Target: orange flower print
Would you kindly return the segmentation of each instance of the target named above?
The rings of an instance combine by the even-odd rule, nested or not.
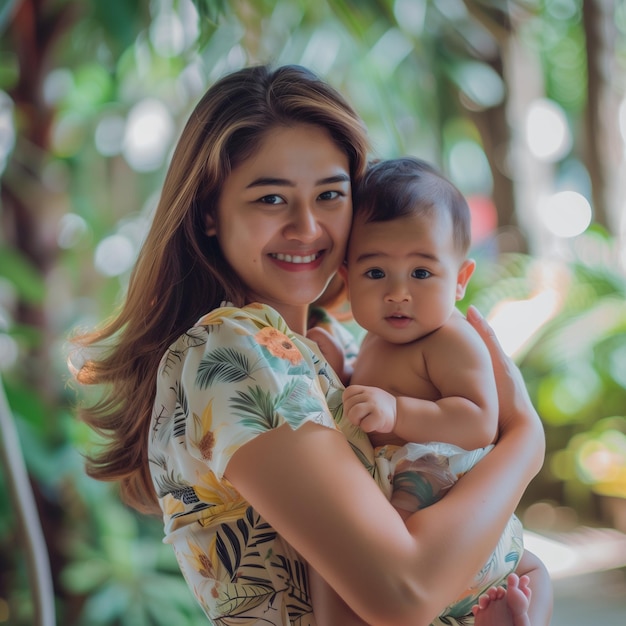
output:
[[[207,431],[203,436],[200,441],[198,446],[203,459],[210,460],[212,459],[213,452],[213,448],[215,444],[215,437],[213,432]]]
[[[302,360],[302,355],[293,343],[287,336],[276,329],[271,327],[265,327],[254,336],[260,346],[265,346],[272,355],[282,359],[289,360],[292,365],[295,365]]]

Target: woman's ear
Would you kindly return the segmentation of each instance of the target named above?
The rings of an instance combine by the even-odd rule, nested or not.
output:
[[[343,288],[346,301],[350,303],[350,293],[349,288],[348,275],[347,260],[344,260],[340,266],[338,270],[338,274],[340,278],[341,278],[343,282],[344,288]]]
[[[210,237],[216,235],[217,231],[216,222],[214,218],[211,214],[207,213],[204,218],[205,220],[205,234]]]
[[[345,260],[344,260],[340,266],[338,270],[338,273],[343,280],[346,285],[348,285],[348,273],[347,264]]]
[[[473,259],[466,259],[463,263],[458,273],[456,291],[456,301],[461,300],[465,295],[466,288],[477,264]]]

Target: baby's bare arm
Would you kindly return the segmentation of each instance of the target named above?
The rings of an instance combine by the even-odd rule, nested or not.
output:
[[[541,422],[531,403],[520,373],[501,350],[491,329],[477,313],[472,312],[472,322],[484,338],[492,354],[501,402],[500,435],[493,451],[458,481],[441,501],[413,514],[404,524],[339,432],[317,424],[308,423],[295,430],[286,425],[263,434],[242,446],[233,456],[227,467],[226,477],[261,515],[295,548],[366,622],[389,626],[426,625],[465,588],[468,580],[484,562],[517,505],[525,488],[541,467],[545,450]],[[463,514],[464,524],[458,525],[459,511]]]
[[[430,380],[441,396],[437,401],[418,400],[401,396],[397,400],[397,415],[394,433],[408,441],[430,441],[445,441],[467,449],[483,447],[493,442],[497,433],[498,403],[494,374],[489,354],[483,342],[471,326],[463,319],[459,319],[443,327],[431,336],[425,344],[423,357]]]
[[[490,357],[484,343],[475,331],[459,314],[452,322],[427,338],[415,343],[409,351],[404,346],[390,353],[387,345],[384,357],[377,359],[377,344],[373,342],[363,356],[368,359],[366,381],[378,379],[382,388],[390,378],[389,372],[382,371],[380,377],[376,373],[377,362],[386,363],[391,359],[399,380],[391,376],[395,389],[382,389],[368,385],[351,385],[344,394],[344,411],[350,421],[367,432],[392,433],[405,440],[414,442],[445,441],[469,449],[483,447],[493,442],[496,436],[498,407],[496,388]],[[398,368],[399,360],[407,361]],[[424,392],[412,392],[421,388]]]

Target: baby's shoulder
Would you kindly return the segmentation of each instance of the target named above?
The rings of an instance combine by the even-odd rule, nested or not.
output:
[[[482,348],[487,349],[476,331],[461,313],[456,309],[444,325],[425,339],[422,348],[426,353],[437,352],[443,349],[452,351],[465,349],[478,350]]]

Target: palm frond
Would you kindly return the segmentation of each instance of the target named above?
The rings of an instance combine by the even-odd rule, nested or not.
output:
[[[316,397],[310,395],[309,390],[309,385],[304,382],[299,378],[295,378],[285,387],[280,395],[276,397],[275,404],[275,410],[280,413],[289,424],[297,426],[302,422],[302,416],[313,413],[322,413],[324,408]]]
[[[186,431],[186,421],[189,413],[187,396],[182,385],[177,381],[172,389],[176,396],[176,404],[173,416],[174,418],[172,435],[175,437],[184,436]]]
[[[248,389],[248,392],[237,391],[237,397],[230,398],[230,405],[235,415],[242,418],[241,424],[259,432],[263,432],[276,428],[279,424],[276,413],[275,406],[275,398],[270,391],[266,391],[258,386]]]
[[[205,389],[218,382],[237,382],[249,377],[251,377],[252,367],[250,362],[245,354],[231,348],[218,348],[203,357],[199,365],[196,377],[196,384],[200,389]]]

